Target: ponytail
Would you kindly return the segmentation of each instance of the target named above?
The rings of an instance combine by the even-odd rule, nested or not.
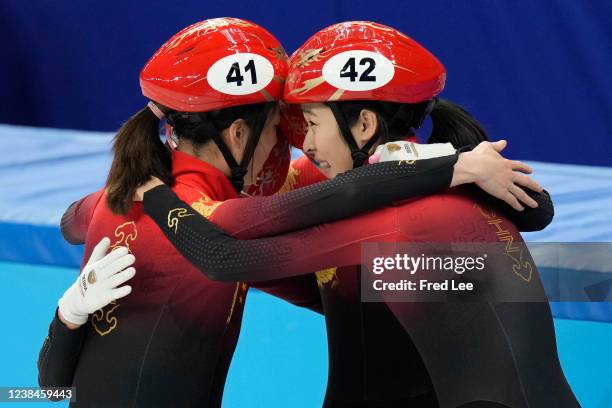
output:
[[[152,176],[156,176],[168,185],[173,185],[171,154],[169,149],[161,140],[159,134],[159,120],[149,108],[145,107],[132,116],[119,130],[115,138],[113,149],[114,156],[106,184],[107,190],[106,203],[110,210],[115,214],[127,215],[131,207],[132,200],[138,186],[147,181]]]
[[[476,145],[483,141],[488,141],[486,133],[480,124],[462,107],[450,101],[443,99],[438,99],[430,115],[433,125],[431,134],[427,143],[444,143],[449,142],[457,149],[471,145]]]

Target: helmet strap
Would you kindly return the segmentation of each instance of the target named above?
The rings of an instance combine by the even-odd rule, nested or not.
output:
[[[340,110],[336,103],[331,103],[326,105],[329,106],[333,114],[340,129],[341,133],[351,152],[351,157],[353,161],[353,168],[361,167],[367,159],[369,155],[369,151],[379,138],[378,132],[374,134],[370,140],[361,148],[359,148],[351,132],[345,117]]]
[[[239,165],[230,150],[220,136],[220,132],[213,132],[211,137],[221,152],[231,172],[230,180],[237,193],[241,193],[244,186],[244,178],[247,173],[247,168],[253,157],[256,148],[259,141],[269,113],[276,103],[272,102],[266,104],[263,108],[257,115],[252,129],[252,133],[247,142],[243,156]]]
[[[224,159],[230,170],[230,180],[237,193],[241,193],[244,186],[244,178],[247,173],[247,167],[251,161],[260,138],[268,116],[268,114],[275,105],[275,102],[268,102],[263,107],[256,115],[252,128],[252,132],[246,144],[244,153],[240,165],[236,160],[232,153],[224,141],[212,115],[208,112],[204,112],[185,115],[184,120],[188,121],[187,126],[193,131],[209,135],[219,149]],[[167,118],[168,123],[175,128],[176,125],[174,115],[170,114]]]
[[[244,177],[246,173],[245,169],[240,166],[226,144],[222,139],[219,131],[216,130],[210,134],[212,139],[219,149],[227,164],[230,169],[230,180],[236,191],[239,192],[241,191],[244,183]]]

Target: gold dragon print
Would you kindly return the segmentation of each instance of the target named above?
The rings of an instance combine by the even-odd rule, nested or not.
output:
[[[293,166],[293,164],[290,164],[288,173],[285,181],[281,188],[278,190],[277,194],[285,193],[294,189],[299,177],[300,171]]]
[[[126,246],[131,252],[130,243],[136,240],[138,235],[136,225],[134,221],[129,221],[120,225],[115,229],[114,233],[116,240],[111,246],[111,251],[120,246]]]
[[[332,268],[328,268],[320,271],[315,272],[316,277],[318,286],[322,288],[326,285],[329,285],[329,287],[334,288],[339,282],[336,272],[337,272],[337,266]]]
[[[187,209],[183,208],[176,208],[168,211],[167,222],[168,228],[173,229],[174,232],[177,233],[179,224],[181,218],[183,218],[194,215],[189,213]]]
[[[116,309],[121,305],[116,299],[103,308],[96,311],[91,317],[91,323],[95,330],[100,336],[104,336],[112,332],[118,326],[118,319],[115,315]],[[138,233],[136,225],[134,221],[129,221],[117,226],[114,232],[115,242],[109,247],[113,250],[121,246],[126,246],[131,253],[131,250],[130,244],[137,239]]]
[[[118,324],[118,320],[116,316],[114,316],[115,309],[117,309],[120,305],[117,301],[113,301],[103,308],[96,311],[91,317],[91,323],[95,330],[100,336],[104,336],[112,332],[116,328]]]
[[[205,194],[198,190],[198,192],[202,197],[192,203],[191,206],[193,209],[206,218],[210,218],[210,217],[217,207],[223,203],[221,202],[213,200]]]

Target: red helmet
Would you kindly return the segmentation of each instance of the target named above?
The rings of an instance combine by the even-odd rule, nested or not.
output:
[[[255,23],[235,18],[215,18],[196,23],[180,31],[166,42],[145,65],[140,74],[140,82],[143,95],[160,104],[177,111],[186,112],[204,112],[241,105],[274,101],[281,99],[285,77],[287,72],[287,56],[279,41],[269,32]]]
[[[305,42],[290,58],[288,75],[283,98],[289,103],[306,103],[349,100],[373,100],[406,103],[414,103],[430,100],[443,90],[446,76],[446,70],[436,57],[415,41],[393,28],[372,22],[357,21],[335,24],[318,32]]]
[[[162,45],[140,72],[140,82],[143,94],[154,102],[149,102],[149,108],[161,119],[165,114],[157,104],[175,111],[181,115],[188,114],[190,123],[201,123],[204,113],[236,106],[266,103],[257,117],[242,160],[238,163],[223,141],[213,132],[212,136],[231,170],[231,181],[237,191],[242,191],[247,166],[260,137],[268,113],[272,108],[272,103],[281,99],[287,70],[288,58],[279,41],[265,29],[251,22],[235,18],[215,18],[196,23],[180,31]],[[270,157],[262,172],[279,171],[288,166],[283,162],[276,163],[284,153],[289,158],[288,149],[280,144],[274,150],[274,160]],[[261,193],[272,189],[269,182],[264,188],[257,188]]]
[[[291,104],[318,103],[353,100],[370,100],[403,103],[415,103],[429,101],[422,114],[421,119],[432,109],[435,101],[431,100],[444,89],[446,74],[445,67],[432,54],[419,44],[404,34],[390,27],[371,22],[358,21],[335,24],[318,32],[303,44],[291,57],[289,63],[289,70],[284,92],[284,100]],[[345,119],[336,103],[328,104],[338,123],[341,133],[351,152],[354,167],[360,167],[367,159],[369,150],[377,140],[378,136],[373,137],[361,149],[356,143]],[[300,146],[303,142],[303,138],[293,143]]]

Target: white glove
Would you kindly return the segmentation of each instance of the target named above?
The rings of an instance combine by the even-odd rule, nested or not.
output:
[[[135,262],[135,258],[126,247],[119,247],[107,254],[111,241],[107,238],[103,238],[95,247],[87,263],[75,282],[68,288],[58,303],[61,316],[67,321],[76,325],[82,325],[87,321],[88,315],[105,306],[115,300],[128,295],[131,291],[131,286],[117,287],[130,279],[135,275],[135,269],[129,266]]]
[[[372,164],[377,162],[396,161],[422,160],[451,155],[455,155],[455,150],[451,143],[420,144],[404,141],[392,141],[378,146],[369,161]]]

